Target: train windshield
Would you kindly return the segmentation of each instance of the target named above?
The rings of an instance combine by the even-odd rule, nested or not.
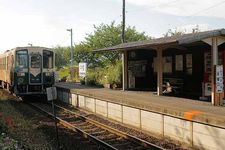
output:
[[[16,66],[18,66],[22,68],[27,68],[28,66],[28,54],[27,50],[19,50],[21,51],[17,51],[16,54]]]
[[[41,62],[41,58],[39,54],[33,54],[31,57],[31,68],[40,68]]]
[[[53,52],[52,51],[44,50],[43,53],[43,68],[49,68],[49,69],[53,68]]]

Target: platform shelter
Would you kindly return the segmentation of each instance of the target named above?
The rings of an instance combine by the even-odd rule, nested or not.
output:
[[[187,34],[176,36],[159,38],[143,41],[132,42],[120,44],[115,46],[102,49],[95,51],[118,51],[122,53],[123,75],[123,90],[153,90],[157,91],[157,95],[168,95],[172,94],[176,96],[192,97],[204,99],[208,99],[214,105],[223,105],[224,101],[224,80],[223,80],[225,72],[225,28],[216,30],[194,33]]]

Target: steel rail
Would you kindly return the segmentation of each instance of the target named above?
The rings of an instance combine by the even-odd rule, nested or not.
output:
[[[59,124],[61,124],[69,129],[73,130],[74,131],[79,133],[86,138],[88,138],[93,141],[100,145],[101,146],[107,149],[115,150],[119,150],[118,149],[103,141],[95,137],[80,129],[66,121],[58,117],[56,117],[56,121],[57,120]],[[51,113],[38,106],[37,106],[32,103],[27,103],[30,105],[34,107],[44,113],[48,115],[49,117],[54,118],[54,115]]]
[[[130,135],[127,133],[121,131],[117,129],[113,128],[101,123],[94,120],[86,117],[82,115],[72,111],[68,109],[61,106],[55,104],[55,107],[57,107],[63,110],[73,114],[78,117],[93,124],[110,132],[125,138],[130,140],[136,143],[145,147],[151,147],[151,149],[161,150],[165,150],[165,149],[154,144],[139,138],[132,135]]]

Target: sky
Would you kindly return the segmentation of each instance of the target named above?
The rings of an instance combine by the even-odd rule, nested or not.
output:
[[[18,46],[28,46],[28,42],[36,46],[42,46],[51,48],[57,46],[70,46],[70,33],[66,30],[72,28],[73,30],[73,34],[74,44],[79,44],[79,42],[84,41],[86,36],[94,31],[93,25],[108,24],[114,21],[118,24],[122,21],[122,0],[25,0],[0,0],[0,53]],[[152,37],[162,37],[169,29],[181,31],[190,32],[198,25],[201,31],[225,28],[225,17],[223,9],[225,8],[225,0],[126,0],[126,25],[135,26],[139,32],[143,32]]]

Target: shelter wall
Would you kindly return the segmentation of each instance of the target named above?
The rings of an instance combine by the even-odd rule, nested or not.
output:
[[[211,53],[211,46],[202,43],[198,44],[185,46],[185,49],[169,48],[163,50],[163,85],[168,80],[172,80],[180,83],[176,83],[172,86],[177,86],[179,89],[179,96],[194,98],[199,98],[202,94],[202,88],[205,76],[205,53]],[[155,50],[144,50],[138,49],[136,50],[128,51],[128,90],[156,90],[157,84],[157,65],[156,60],[157,54]],[[219,46],[219,64],[223,64],[224,60],[225,60],[224,56],[225,44]]]

